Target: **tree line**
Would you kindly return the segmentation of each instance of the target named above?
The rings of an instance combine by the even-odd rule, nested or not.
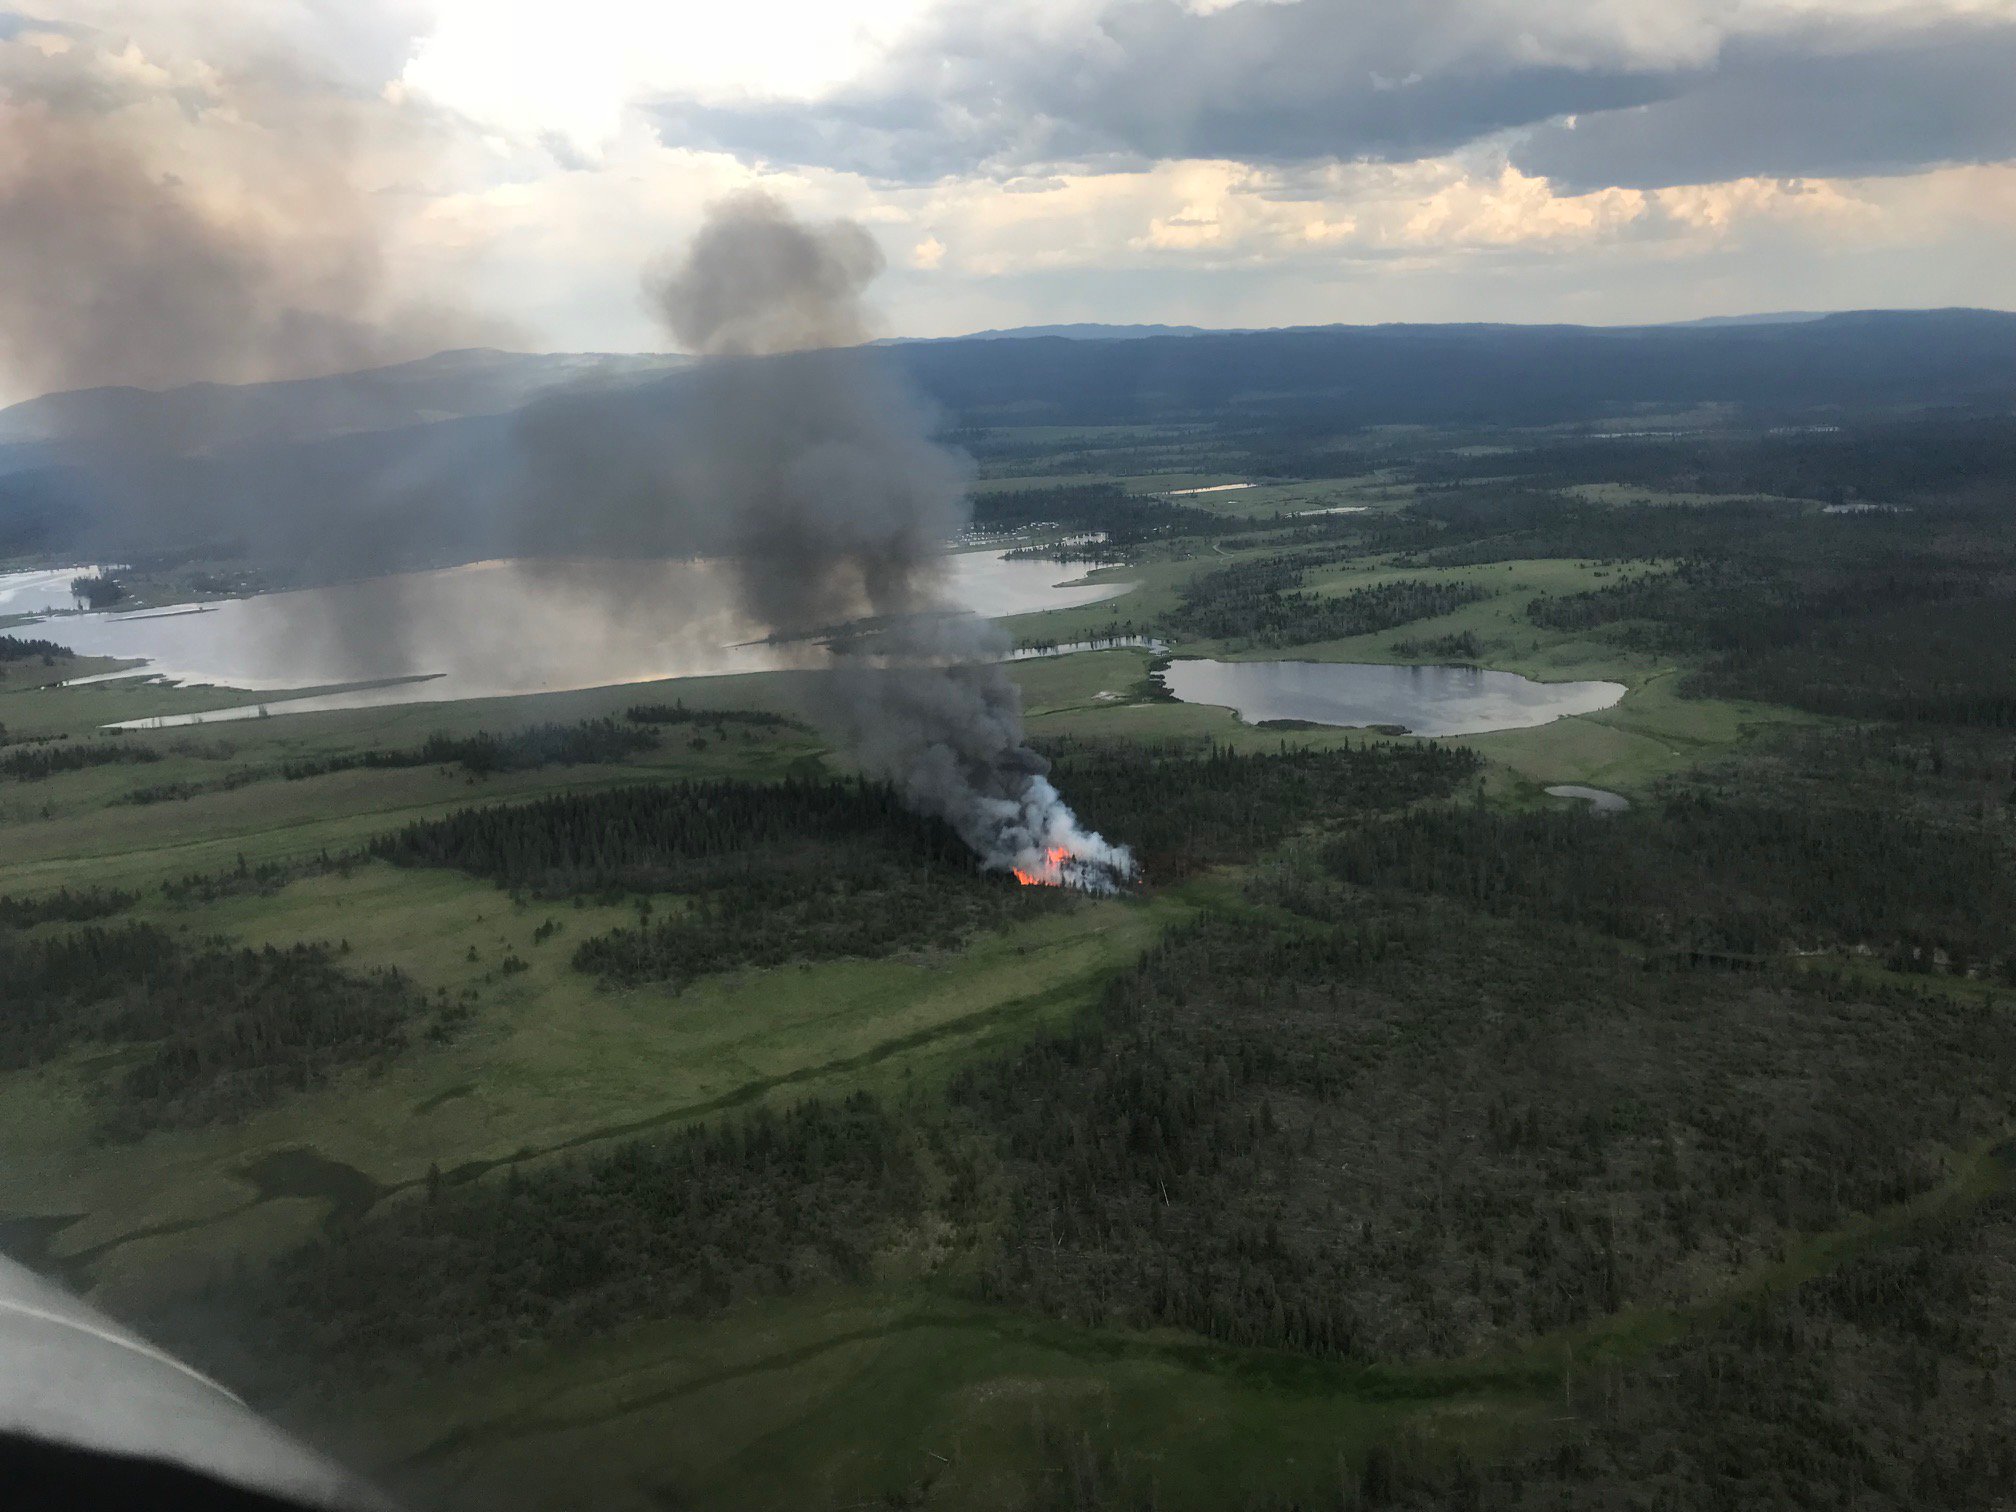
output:
[[[118,889],[109,889],[93,886],[74,890],[66,886],[53,893],[22,897],[0,894],[0,928],[23,929],[51,922],[78,923],[100,919],[125,910],[138,900],[138,894]]]
[[[286,780],[300,780],[352,769],[399,769],[429,766],[458,766],[475,775],[489,775],[553,765],[618,763],[639,752],[659,746],[659,736],[647,729],[632,729],[612,718],[582,720],[574,724],[544,723],[505,735],[482,732],[466,735],[433,732],[417,747],[404,750],[367,750],[331,756],[287,761],[280,770]]]
[[[45,639],[0,635],[0,663],[33,660],[39,660],[46,665],[51,664],[58,658],[67,658],[75,655],[69,648]]]
[[[418,821],[373,842],[370,853],[399,865],[444,866],[550,895],[617,890],[668,891],[704,885],[716,876],[734,876],[752,852],[783,853],[807,841],[875,846],[906,861],[954,870],[972,868],[972,857],[948,826],[910,813],[891,786],[880,782],[789,777],[775,784],[723,779],[643,784],[594,793],[558,795],[527,803],[463,809],[438,820]]]
[[[41,781],[54,776],[105,765],[126,763],[143,764],[157,762],[162,759],[160,751],[148,746],[121,741],[84,744],[52,743],[23,746],[0,754],[0,776],[22,781]]]
[[[711,725],[718,738],[724,738],[730,725],[752,729],[801,731],[807,728],[802,721],[773,711],[689,708],[680,701],[629,706],[624,717],[634,723],[650,725]]]

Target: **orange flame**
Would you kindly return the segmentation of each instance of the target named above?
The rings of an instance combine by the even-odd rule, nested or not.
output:
[[[1073,858],[1068,846],[1053,846],[1046,851],[1046,874],[1040,875],[1018,868],[1010,868],[1020,884],[1027,886],[1047,885],[1056,886],[1062,884],[1061,871],[1064,865]]]

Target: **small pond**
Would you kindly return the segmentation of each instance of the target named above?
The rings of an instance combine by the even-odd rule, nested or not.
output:
[[[1537,682],[1513,673],[1460,666],[1185,659],[1174,661],[1156,675],[1163,686],[1181,702],[1228,707],[1247,723],[1287,722],[1346,727],[1396,727],[1421,736],[1450,736],[1538,726],[1566,716],[1595,712],[1615,704],[1627,690],[1623,684],[1605,681]]]

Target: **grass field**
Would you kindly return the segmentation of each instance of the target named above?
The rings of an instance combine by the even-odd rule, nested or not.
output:
[[[459,1510],[542,1487],[533,1505],[559,1508],[576,1492],[555,1483],[554,1464],[589,1465],[598,1507],[648,1509],[679,1496],[699,1503],[824,1508],[876,1503],[903,1490],[929,1493],[932,1504],[993,1510],[1030,1505],[1030,1464],[1057,1457],[1087,1423],[1139,1488],[1158,1487],[1160,1505],[1203,1511],[1232,1503],[1264,1462],[1272,1484],[1318,1492],[1354,1478],[1371,1443],[1404,1432],[1429,1445],[1485,1448],[1541,1417],[1539,1391],[1331,1368],[1160,1338],[1064,1328],[934,1296],[918,1287],[799,1298],[716,1324],[643,1330],[607,1350],[567,1351],[454,1373],[417,1393],[394,1388],[361,1404],[360,1424],[399,1423],[391,1443],[372,1425],[336,1447],[361,1453],[393,1483]]]

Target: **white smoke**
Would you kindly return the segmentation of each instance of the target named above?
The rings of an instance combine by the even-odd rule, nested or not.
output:
[[[982,800],[979,807],[990,842],[1005,851],[1013,846],[1008,868],[1025,881],[1070,887],[1108,895],[1138,876],[1138,868],[1128,847],[1109,844],[1099,834],[1085,831],[1047,777],[1032,776],[1018,800]]]

